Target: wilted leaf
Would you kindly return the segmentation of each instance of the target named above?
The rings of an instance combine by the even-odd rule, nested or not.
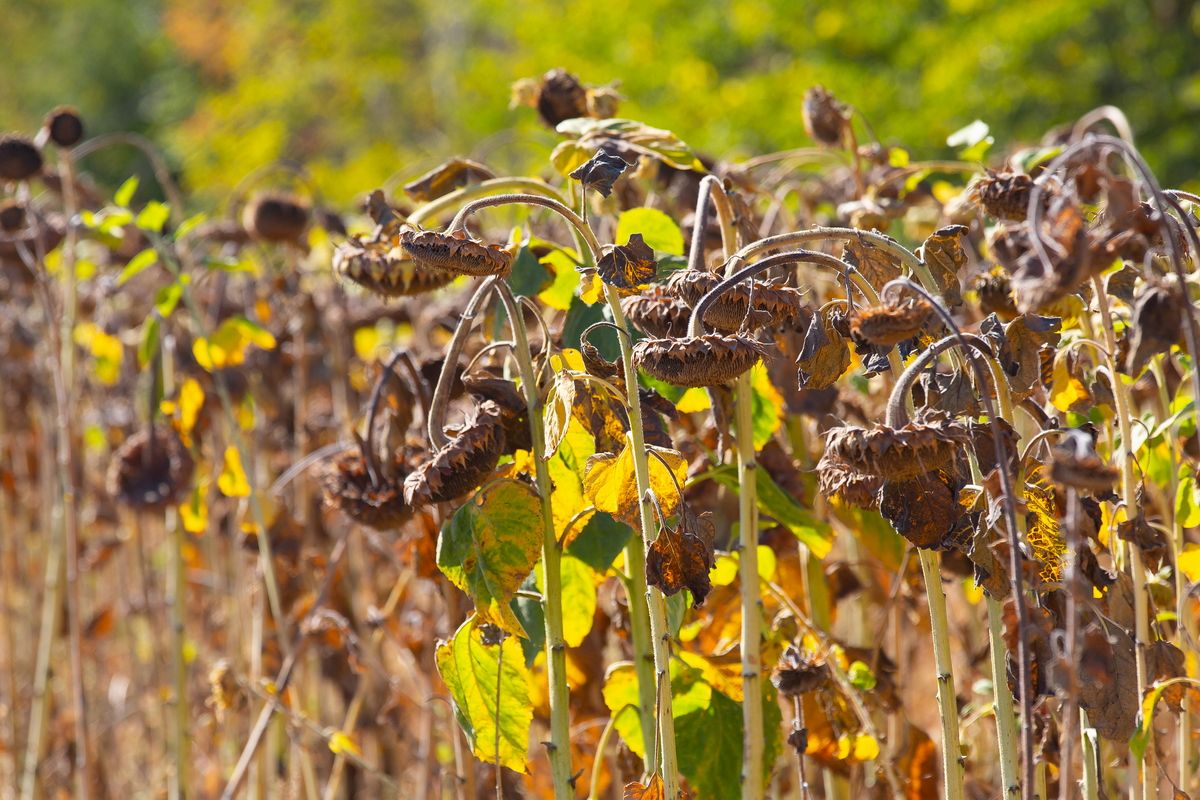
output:
[[[210,338],[198,337],[193,345],[193,354],[200,366],[208,371],[242,364],[245,360],[247,350],[252,345],[265,350],[275,349],[276,343],[275,337],[264,328],[243,317],[234,317],[224,320]]]
[[[558,133],[578,137],[575,146],[588,148],[605,147],[613,148],[623,156],[649,155],[660,160],[677,169],[705,172],[705,168],[689,147],[672,132],[654,128],[633,120],[616,118],[599,120],[580,118],[564,121],[556,127]]]
[[[714,557],[712,540],[714,533],[710,511],[698,516],[686,506],[682,506],[680,522],[674,530],[664,526],[648,549],[645,568],[647,584],[658,588],[668,597],[685,588],[689,589],[693,598],[693,607],[700,606],[711,589],[709,570],[713,567]]]
[[[579,180],[585,191],[592,188],[606,198],[611,194],[614,182],[632,165],[613,150],[601,147],[589,160],[571,172],[568,177]]]
[[[602,453],[589,458],[585,469],[584,492],[596,510],[604,511],[640,530],[640,506],[631,445],[627,442],[620,454]],[[656,497],[663,514],[669,517],[673,515],[679,502],[677,483],[681,486],[687,478],[687,462],[678,451],[647,445],[647,451],[658,453],[662,460],[651,455],[648,459],[650,489]],[[670,466],[670,470],[663,464],[663,459]]]
[[[657,267],[653,250],[644,242],[641,233],[635,233],[630,238],[628,244],[613,247],[606,252],[597,263],[597,273],[603,282],[613,287],[622,295],[634,294],[655,278]]]
[[[403,187],[405,192],[413,199],[419,202],[429,202],[467,185],[484,181],[495,177],[494,173],[485,166],[465,158],[453,158],[431,170]]]
[[[875,287],[881,287],[888,282],[901,276],[900,260],[891,252],[877,245],[870,239],[858,234],[844,244],[843,259],[860,273]]]
[[[564,369],[558,372],[544,406],[545,450],[542,456],[543,460],[551,459],[562,443],[572,418],[572,411],[576,395],[574,378]]]
[[[624,785],[622,800],[664,800],[665,795],[662,780],[659,774],[655,773],[651,778],[648,784],[643,784],[639,782],[634,782]]]
[[[823,389],[831,387],[851,365],[850,350],[846,340],[834,327],[832,318],[833,310],[827,308],[819,314],[814,315],[805,334],[804,343],[797,360],[800,387],[807,389]]]
[[[1027,485],[1025,499],[1028,510],[1026,538],[1034,556],[1041,564],[1039,576],[1043,582],[1055,582],[1061,579],[1066,549],[1065,539],[1060,528],[1055,500],[1054,490],[1047,486]]]
[[[1050,392],[1051,403],[1059,410],[1065,412],[1069,411],[1084,412],[1091,404],[1091,396],[1082,382],[1071,373],[1066,355],[1062,353],[1055,355]]]
[[[489,484],[457,511],[444,527],[439,537],[436,560],[439,567],[449,580],[469,595],[474,602],[480,619],[519,636],[524,636],[525,632],[508,605],[539,559],[543,530],[541,502],[534,489],[519,481],[506,479]]]
[[[1113,741],[1128,741],[1134,733],[1137,720],[1138,702],[1134,648],[1133,640],[1128,633],[1117,625],[1094,625],[1085,632],[1083,652],[1080,658],[1080,702],[1100,736]]]
[[[939,229],[927,238],[921,248],[920,256],[932,274],[937,286],[927,288],[936,290],[941,293],[946,305],[953,308],[963,303],[957,272],[967,263],[967,256],[963,246],[963,240],[968,231],[968,227],[961,225],[951,225]]]
[[[457,719],[475,755],[481,760],[523,773],[527,771],[527,750],[533,710],[529,694],[529,675],[519,643],[513,637],[506,637],[498,644],[492,643],[479,619],[473,615],[462,624],[449,642],[440,642],[436,654],[438,671],[451,694]]]

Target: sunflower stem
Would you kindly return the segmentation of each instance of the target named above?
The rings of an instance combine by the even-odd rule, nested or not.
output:
[[[512,327],[515,355],[528,410],[527,414],[534,454],[535,480],[542,507],[543,527],[542,559],[541,563],[543,584],[542,600],[547,654],[547,675],[549,692],[551,740],[548,749],[554,789],[556,798],[575,797],[572,781],[569,715],[569,692],[566,679],[566,648],[563,631],[561,556],[553,515],[552,486],[548,465],[544,458],[545,442],[543,431],[542,405],[521,305],[516,301],[508,284],[498,280],[495,285]]]
[[[652,707],[656,707],[656,725],[660,750],[659,773],[663,783],[665,800],[676,800],[680,795],[674,725],[671,709],[672,692],[669,675],[669,641],[664,595],[656,588],[645,586],[645,552],[655,537],[647,451],[644,435],[641,407],[627,324],[615,288],[605,285],[605,295],[615,325],[627,334],[618,337],[624,371],[630,421],[629,446],[634,460],[635,476],[638,491],[642,548],[631,546],[626,549],[627,555],[635,555],[628,563],[631,590],[645,588],[644,595],[648,612],[654,675]],[[643,683],[643,667],[639,667],[639,699],[644,705],[646,693]],[[635,595],[630,591],[631,616],[634,616]],[[634,664],[644,660],[639,655]]]
[[[940,573],[940,555],[934,550],[919,548],[918,554],[926,587],[934,648],[935,668],[937,672],[937,697],[943,744],[941,753],[945,800],[963,800],[963,771],[958,712],[954,683],[946,600]]]

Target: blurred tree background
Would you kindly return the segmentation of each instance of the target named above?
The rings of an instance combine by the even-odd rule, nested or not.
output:
[[[0,76],[0,106],[6,127],[34,129],[47,108],[63,102],[79,106],[93,133],[136,129],[166,144],[174,166],[192,191],[216,201],[253,168],[282,157],[307,163],[327,197],[343,202],[392,176],[412,177],[451,154],[472,155],[499,169],[549,169],[546,156],[555,139],[530,109],[508,109],[510,83],[562,65],[593,85],[618,79],[625,99],[620,114],[673,130],[700,152],[740,156],[807,144],[800,111],[803,91],[818,81],[858,108],[885,142],[906,144],[920,158],[946,155],[945,135],[979,117],[990,124],[1001,148],[1030,140],[1102,103],[1124,108],[1153,167],[1171,185],[1196,180],[1195,130],[1200,121],[1200,5],[1182,0],[867,0],[833,5],[802,0],[573,0],[305,0],[7,0],[0,15],[0,38],[9,49]],[[113,181],[132,167],[113,156],[95,167]]]

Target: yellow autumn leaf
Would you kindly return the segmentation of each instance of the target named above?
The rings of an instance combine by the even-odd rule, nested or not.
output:
[[[191,434],[195,426],[199,412],[203,405],[205,398],[205,393],[199,382],[192,378],[187,378],[180,388],[178,405],[179,415],[178,428],[180,436],[185,445],[190,447],[192,443]]]
[[[1194,583],[1200,580],[1200,545],[1192,544],[1187,544],[1184,549],[1178,556],[1177,562],[1178,568],[1189,581]]]
[[[602,299],[604,285],[597,273],[593,272],[581,280],[580,289],[581,287],[580,296],[582,301],[588,305],[593,305]]]
[[[250,486],[241,461],[240,454],[235,446],[227,446],[224,453],[224,465],[218,480],[218,487],[221,493],[228,497],[248,497],[250,493]]]
[[[876,760],[880,753],[878,741],[873,737],[867,734],[841,735],[838,740],[836,757],[840,760],[851,760],[857,762]]]
[[[576,395],[574,377],[565,369],[558,372],[544,405],[544,432],[545,448],[541,457],[544,461],[551,459],[563,441],[572,418],[572,410]]]
[[[114,385],[119,378],[124,355],[124,346],[119,338],[107,333],[94,323],[89,322],[77,325],[73,332],[73,338],[76,344],[87,349],[94,360],[94,375],[99,382],[105,385]]]
[[[352,755],[357,757],[361,757],[361,751],[358,746],[348,734],[340,730],[336,730],[329,736],[328,746],[331,752],[337,755]]]
[[[634,459],[628,439],[620,454],[603,453],[593,456],[587,461],[583,486],[586,497],[598,510],[607,512],[636,528],[639,526],[640,512]],[[669,517],[674,513],[679,501],[677,484],[682,485],[687,475],[687,463],[682,454],[674,450],[647,445],[650,489],[654,494],[663,513]]]
[[[1051,402],[1059,411],[1066,412],[1071,410],[1078,404],[1088,401],[1090,396],[1082,382],[1070,373],[1064,354],[1060,354],[1055,360],[1053,369],[1050,393]]]
[[[185,531],[194,534],[203,534],[207,530],[208,518],[208,510],[207,505],[204,501],[204,488],[202,484],[197,484],[193,489],[188,499],[179,506],[179,517]]]
[[[200,366],[206,370],[210,371],[244,363],[248,348],[252,345],[265,350],[272,350],[276,345],[275,337],[264,328],[242,317],[233,317],[222,322],[210,337],[198,337],[193,345],[193,354]]]
[[[711,399],[706,389],[699,387],[693,387],[686,390],[677,402],[676,409],[681,413],[696,413],[711,408]]]

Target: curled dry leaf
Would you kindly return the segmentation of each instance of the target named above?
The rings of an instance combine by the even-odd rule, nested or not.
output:
[[[1082,454],[1077,453],[1073,447],[1069,445],[1056,447],[1052,450],[1049,472],[1051,480],[1062,487],[1098,492],[1104,492],[1112,489],[1119,477],[1119,472],[1116,467],[1104,461],[1092,450]]]
[[[712,587],[709,572],[715,564],[713,545],[715,530],[710,511],[697,515],[684,504],[681,508],[681,518],[675,530],[665,525],[648,549],[645,568],[647,584],[658,588],[668,598],[686,587],[691,592],[693,609],[701,606]]]
[[[1145,286],[1135,299],[1130,344],[1124,364],[1124,372],[1137,377],[1155,354],[1169,352],[1172,346],[1182,343],[1183,331],[1186,325],[1187,304],[1175,281],[1158,280]]]
[[[849,120],[848,108],[823,86],[817,84],[806,91],[802,106],[803,122],[806,133],[817,142],[830,146],[841,145],[843,132]]]
[[[962,225],[950,225],[937,230],[926,239],[919,253],[922,260],[929,269],[946,305],[951,308],[961,305],[963,301],[958,273],[967,264],[967,255],[963,243],[969,229]]]
[[[633,166],[633,162],[627,161],[612,147],[601,147],[589,160],[570,173],[569,177],[579,181],[585,189],[593,189],[606,198],[611,194],[614,182],[628,169]]]
[[[830,388],[851,365],[851,354],[845,336],[836,329],[834,308],[826,307],[820,313],[813,316],[804,337],[804,342],[796,362],[799,386],[810,390]]]
[[[597,274],[604,283],[615,288],[619,294],[626,295],[636,293],[653,280],[658,269],[653,249],[645,243],[640,232],[631,235],[626,244],[607,248],[597,263]]]
[[[1127,742],[1134,732],[1140,703],[1137,692],[1136,664],[1133,638],[1122,628],[1116,625],[1096,623],[1085,630],[1083,649],[1079,664],[1080,702],[1100,736],[1111,741]]]
[[[406,195],[419,202],[428,202],[436,199],[464,186],[482,182],[496,177],[492,171],[482,164],[465,158],[453,158],[431,170],[403,187]]]
[[[891,281],[900,277],[902,273],[899,259],[893,252],[877,244],[873,239],[859,234],[845,242],[842,260],[858,271],[875,287],[881,287]],[[884,234],[885,238],[891,241],[895,240]]]

